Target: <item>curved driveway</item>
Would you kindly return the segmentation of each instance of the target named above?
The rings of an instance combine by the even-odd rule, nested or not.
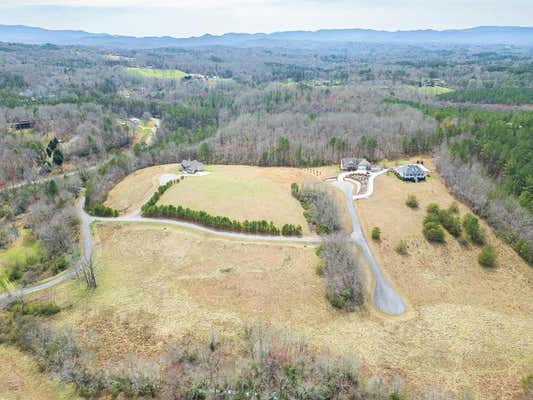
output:
[[[402,314],[405,310],[405,305],[399,296],[386,280],[373,256],[362,231],[355,209],[353,202],[355,198],[364,198],[353,195],[353,185],[343,179],[349,174],[344,173],[339,175],[334,184],[343,191],[352,223],[353,230],[350,238],[355,241],[360,247],[374,276],[375,284],[373,294],[373,301],[375,305],[379,310],[388,314],[395,315]],[[361,196],[369,197],[373,191],[373,182],[376,176],[379,176],[382,172],[377,174],[373,174],[370,179],[371,185],[368,192]]]

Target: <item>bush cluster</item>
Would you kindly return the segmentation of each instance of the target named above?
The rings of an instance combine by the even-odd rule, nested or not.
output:
[[[462,229],[460,217],[457,215],[458,209],[453,203],[448,209],[441,209],[436,203],[431,203],[427,208],[427,214],[424,220],[424,226],[423,231],[425,236],[429,241],[438,242],[445,242],[444,232],[441,227],[443,227],[453,236],[457,238],[461,237]]]
[[[365,301],[365,292],[364,273],[355,253],[354,244],[341,237],[333,236],[325,239],[320,248],[319,254],[322,260],[322,270],[326,285],[327,298],[334,307],[349,311],[353,311],[358,307],[363,306]]]
[[[103,205],[103,204],[96,203],[87,207],[86,208],[87,213],[94,216],[101,217],[118,217],[119,214],[117,210],[111,208]]]
[[[380,240],[381,238],[381,231],[379,227],[373,227],[372,231],[371,232],[371,236],[373,240]]]
[[[479,264],[485,267],[495,267],[496,265],[496,252],[494,248],[490,245],[486,244],[488,245],[483,246],[480,253],[478,257],[478,260]]]
[[[335,233],[341,229],[340,211],[334,194],[329,186],[323,183],[304,183],[300,188],[296,183],[292,183],[291,188],[291,193],[301,204],[304,211],[304,216],[311,228],[321,235],[325,235]]]
[[[423,233],[427,240],[431,242],[443,243],[445,240],[444,231],[440,225],[439,206],[435,204],[430,204],[427,209],[427,214],[424,219],[423,226]]]
[[[418,199],[413,195],[408,195],[407,199],[406,200],[406,205],[411,208],[415,209],[418,208],[419,204]]]
[[[180,206],[166,205],[158,205],[156,204],[163,193],[175,183],[180,181],[171,181],[159,188],[150,199],[141,209],[143,216],[147,217],[164,218],[168,218],[192,222],[205,226],[228,231],[265,234],[276,236],[280,235],[289,236],[302,236],[302,227],[290,224],[286,224],[280,229],[272,223],[265,220],[257,221],[238,221],[222,216],[214,216],[204,211],[198,211]]]
[[[468,236],[472,242],[478,245],[484,245],[486,241],[485,234],[483,230],[479,224],[479,221],[472,213],[468,213],[464,215],[462,224]]]

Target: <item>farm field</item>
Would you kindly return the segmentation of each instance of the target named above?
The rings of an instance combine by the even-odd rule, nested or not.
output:
[[[60,384],[48,378],[48,375],[39,372],[37,364],[32,357],[21,352],[12,347],[0,344],[0,399],[5,400],[70,400],[79,398],[71,388]]]
[[[166,70],[160,69],[144,68],[140,68],[130,67],[125,69],[127,73],[132,76],[137,76],[145,78],[163,79],[167,79],[180,80],[187,76],[192,75],[194,76],[194,74],[189,74],[183,71],[175,69]]]
[[[97,224],[95,228],[96,250],[95,262],[99,286],[94,294],[88,295],[75,281],[67,282],[37,297],[55,301],[68,308],[53,318],[57,327],[77,326],[82,340],[99,342],[96,359],[101,365],[133,355],[146,358],[157,357],[169,341],[191,335],[205,339],[213,330],[229,339],[251,324],[262,323],[302,335],[313,346],[344,354],[357,354],[365,371],[403,379],[410,390],[425,390],[429,385],[454,392],[472,392],[480,399],[515,399],[521,391],[521,379],[530,372],[533,355],[529,339],[533,324],[529,317],[533,311],[529,297],[533,272],[507,247],[490,234],[490,239],[498,248],[501,263],[497,269],[487,271],[477,264],[477,250],[471,249],[462,255],[451,237],[445,247],[435,247],[424,242],[420,231],[425,205],[432,200],[446,206],[453,200],[435,173],[426,184],[405,184],[391,176],[378,177],[376,192],[370,200],[356,204],[365,229],[377,223],[382,229],[382,244],[370,244],[379,262],[408,305],[407,313],[393,319],[379,314],[370,306],[366,312],[347,314],[336,311],[326,302],[323,280],[314,272],[317,259],[314,245],[242,242],[159,224]],[[408,241],[410,255],[403,260],[392,250],[400,236]],[[405,196],[413,191],[420,198],[422,208],[415,212],[404,205]]]
[[[272,220],[278,227],[288,223],[302,226],[304,235],[310,235],[308,224],[303,215],[303,210],[299,202],[292,197],[290,187],[292,182],[317,181],[339,173],[335,166],[309,169],[283,168],[265,168],[241,166],[208,166],[207,170],[211,174],[200,177],[187,177],[178,185],[171,187],[162,197],[158,203],[180,205],[214,214],[227,216],[239,220]],[[159,185],[159,176],[166,174],[180,174],[177,164],[168,164],[138,170],[124,179],[110,191],[105,205],[116,209],[124,215],[137,209],[146,201]],[[342,194],[338,192],[339,202],[345,214],[343,218],[345,229],[349,230],[349,222]]]
[[[308,225],[303,215],[303,210],[299,202],[292,197],[290,187],[292,182],[300,183],[306,181],[318,181],[317,176],[303,169],[287,168],[265,168],[242,166],[209,166],[210,175],[199,178],[187,178],[178,185],[174,185],[161,197],[159,204],[179,205],[197,210],[203,210],[213,215],[227,216],[240,221],[249,220],[262,220],[273,221],[276,226],[280,227],[285,224],[302,225],[304,235],[310,234]]]

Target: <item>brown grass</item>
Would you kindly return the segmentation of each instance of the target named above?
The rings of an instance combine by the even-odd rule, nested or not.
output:
[[[46,375],[39,373],[37,364],[31,357],[11,347],[0,345],[0,399],[5,400],[47,400],[78,399],[71,387],[64,386],[50,379],[48,379]]]
[[[158,179],[160,175],[173,173],[179,175],[178,164],[165,164],[138,170],[129,175],[117,184],[109,193],[105,205],[117,210],[122,214],[127,214],[139,208],[149,198],[159,185]]]
[[[100,364],[126,357],[131,353],[147,357],[156,356],[169,340],[191,334],[205,338],[212,329],[231,337],[241,332],[243,326],[258,321],[302,334],[314,345],[342,353],[358,353],[367,372],[404,378],[410,390],[423,391],[431,386],[454,392],[472,392],[475,399],[516,399],[521,395],[520,380],[531,371],[533,364],[531,341],[533,307],[530,300],[533,272],[504,244],[490,234],[489,239],[499,251],[499,267],[494,270],[486,270],[477,265],[477,249],[465,250],[449,235],[445,246],[434,246],[427,243],[420,232],[425,206],[432,201],[447,207],[453,200],[434,173],[427,183],[407,184],[386,176],[378,178],[375,196],[356,205],[366,231],[377,224],[382,230],[382,244],[371,243],[380,264],[409,305],[409,311],[401,317],[390,318],[373,311],[351,314],[345,314],[332,309],[325,299],[323,281],[315,272],[314,266],[318,260],[313,247],[301,244],[240,242],[173,227],[154,224],[98,224],[96,231],[96,258],[98,289],[90,296],[73,281],[38,296],[53,298],[61,304],[73,306],[54,317],[58,326],[69,325],[78,327],[82,338],[95,349]],[[404,205],[408,193],[416,194],[422,208],[415,212]],[[393,249],[401,238],[409,243],[408,257],[398,255]],[[467,209],[461,205],[461,214]]]

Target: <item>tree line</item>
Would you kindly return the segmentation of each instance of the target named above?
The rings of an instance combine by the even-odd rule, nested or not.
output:
[[[302,227],[299,225],[285,224],[281,229],[275,226],[274,222],[269,222],[265,220],[257,221],[252,220],[238,221],[222,216],[214,216],[204,211],[198,211],[180,206],[166,205],[157,205],[160,196],[173,185],[179,183],[179,180],[174,180],[162,185],[158,189],[145,205],[141,206],[142,215],[146,217],[169,218],[192,222],[205,226],[227,231],[263,234],[275,236],[302,236]]]

